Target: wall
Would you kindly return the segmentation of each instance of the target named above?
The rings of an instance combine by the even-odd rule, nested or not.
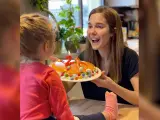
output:
[[[47,16],[47,14],[43,12],[38,11],[37,9],[32,7],[30,4],[30,0],[21,0],[20,3],[21,9],[20,10],[20,14],[28,13],[32,13],[37,12],[42,14],[46,16]]]

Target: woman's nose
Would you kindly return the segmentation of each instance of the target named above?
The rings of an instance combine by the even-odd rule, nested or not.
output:
[[[90,33],[94,35],[97,34],[96,29],[93,27],[90,32]]]

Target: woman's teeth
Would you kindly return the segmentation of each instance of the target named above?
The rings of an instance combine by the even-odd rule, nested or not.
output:
[[[93,40],[92,38],[92,42],[95,43],[99,42],[100,40],[101,39],[97,39]]]

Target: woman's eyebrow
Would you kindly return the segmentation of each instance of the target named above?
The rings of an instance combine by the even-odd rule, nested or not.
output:
[[[98,22],[98,23],[95,24],[98,25],[96,24],[100,25],[98,24],[103,25],[105,24],[103,23],[102,23]],[[92,25],[90,24],[92,23],[88,22],[89,25]]]
[[[104,25],[104,23],[96,23],[96,24],[100,25],[98,24],[103,25]]]

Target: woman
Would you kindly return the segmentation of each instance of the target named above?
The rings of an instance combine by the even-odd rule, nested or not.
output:
[[[112,91],[118,95],[118,102],[123,103],[129,103],[134,105],[138,105],[139,80],[138,71],[139,73],[138,66],[138,56],[135,51],[132,50],[125,46],[123,39],[122,31],[122,27],[120,18],[117,12],[111,8],[103,6],[102,6],[92,10],[89,16],[89,20],[88,27],[87,36],[89,40],[87,44],[87,48],[80,56],[81,60],[89,61],[98,67],[105,72],[102,77],[102,79],[99,79],[92,82],[85,82],[81,84],[82,88],[85,98],[92,99],[101,100],[105,100],[104,95],[107,90],[108,90]],[[71,86],[66,86],[69,88],[73,86],[74,85],[69,85]]]
[[[123,39],[122,31],[122,27],[120,18],[115,10],[112,9],[107,7],[99,7],[92,10],[89,16],[88,30],[87,33],[89,41],[88,44],[88,48],[84,53],[84,60],[88,61],[94,64],[98,67],[105,71],[105,73],[102,77],[103,81],[101,79],[93,81],[93,83],[89,82],[85,83],[82,83],[82,87],[84,94],[86,98],[101,100],[105,100],[103,96],[104,96],[106,90],[108,89],[112,91],[118,95],[118,102],[123,103],[128,103],[128,102],[135,105],[138,105],[138,90],[139,86],[138,73],[138,55],[132,50],[125,46]],[[98,94],[93,94],[93,93],[97,93]]]

